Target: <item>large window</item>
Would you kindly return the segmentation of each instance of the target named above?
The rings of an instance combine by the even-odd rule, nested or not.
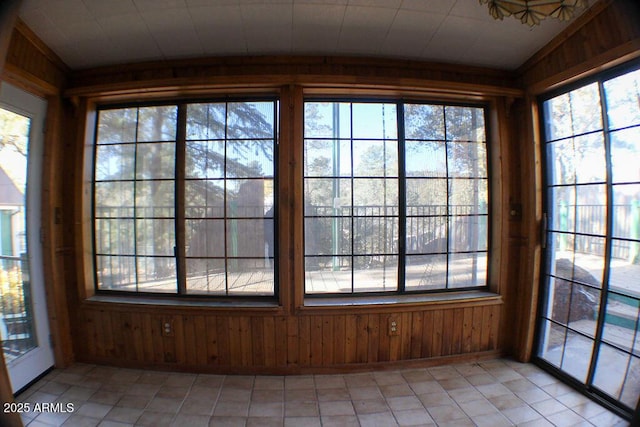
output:
[[[276,294],[275,280],[274,185],[277,104],[276,100],[246,102],[218,102],[103,109],[99,111],[96,138],[94,197],[94,228],[97,290],[202,295],[272,296]]]
[[[377,292],[417,292],[482,288],[487,285],[488,221],[488,199],[487,155],[484,108],[474,106],[458,106],[395,102],[342,102],[307,100],[304,113],[304,227],[305,291],[307,295],[354,294]]]
[[[640,196],[640,72],[627,70],[595,80],[574,89],[554,94],[541,101],[544,123],[543,133],[546,157],[546,187],[548,220],[546,260],[543,272],[544,297],[539,320],[538,356],[552,369],[581,383],[586,389],[630,412],[636,406],[640,392]]]

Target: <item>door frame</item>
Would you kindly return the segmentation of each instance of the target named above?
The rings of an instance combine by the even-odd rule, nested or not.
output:
[[[31,120],[30,125],[27,166],[26,213],[27,245],[32,301],[37,347],[14,361],[7,363],[7,369],[14,394],[27,386],[35,379],[54,365],[54,356],[51,342],[45,286],[43,250],[41,238],[42,228],[42,180],[45,124],[48,101],[2,81],[0,91],[0,107],[24,116]]]

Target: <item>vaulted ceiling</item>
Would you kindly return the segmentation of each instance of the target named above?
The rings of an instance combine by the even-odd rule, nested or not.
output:
[[[496,22],[490,15],[487,6],[476,0],[23,0],[20,18],[72,69],[146,61],[210,56],[275,55],[343,55],[420,60],[479,66],[510,70],[518,67],[566,27],[568,23],[546,18],[539,26],[529,27],[512,16]]]

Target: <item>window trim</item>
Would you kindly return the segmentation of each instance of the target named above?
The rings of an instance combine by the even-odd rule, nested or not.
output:
[[[114,298],[125,303],[137,299],[142,303],[151,304],[153,300],[161,304],[168,303],[178,304],[201,301],[197,304],[221,304],[225,307],[234,301],[240,306],[269,308],[280,300],[279,253],[278,199],[279,185],[278,171],[279,165],[279,147],[281,131],[281,94],[275,93],[254,95],[241,93],[235,95],[185,98],[172,98],[144,101],[95,103],[91,111],[93,118],[87,121],[92,125],[92,132],[88,137],[88,146],[89,157],[88,176],[91,193],[89,198],[90,214],[91,275],[93,282],[91,289],[87,288],[87,299],[98,301],[110,301]],[[274,245],[273,256],[273,293],[268,295],[229,294],[226,283],[228,271],[225,266],[225,293],[207,294],[187,293],[186,286],[185,221],[186,146],[187,106],[192,104],[211,103],[222,103],[226,105],[241,102],[269,102],[273,104],[273,178],[273,226]],[[104,289],[98,287],[98,280],[96,210],[96,180],[95,176],[98,146],[97,142],[101,111],[133,108],[137,109],[155,106],[176,106],[176,140],[166,141],[175,144],[175,167],[173,176],[170,180],[174,185],[174,216],[170,219],[174,221],[175,240],[174,255],[166,257],[176,259],[175,282],[175,292],[165,292],[131,291]],[[225,265],[228,258],[225,251]],[[138,140],[130,143],[136,145]],[[130,257],[138,258],[137,254]],[[134,177],[133,182],[139,181]]]
[[[421,295],[428,296],[433,295],[435,301],[446,301],[456,293],[468,295],[477,292],[495,295],[492,283],[493,243],[493,223],[497,218],[493,211],[493,200],[495,196],[493,189],[495,176],[492,171],[493,143],[491,120],[492,111],[495,107],[489,99],[478,100],[440,99],[431,99],[400,96],[334,95],[317,94],[311,92],[303,94],[302,105],[301,142],[303,146],[307,139],[304,134],[304,106],[309,102],[380,103],[396,105],[396,114],[398,157],[398,176],[394,179],[398,181],[398,262],[397,289],[392,291],[354,292],[353,287],[351,292],[308,293],[306,286],[306,257],[304,244],[301,252],[302,258],[302,290],[303,306],[317,306],[309,300],[328,301],[332,298],[342,305],[339,301],[343,300],[348,303],[349,299],[358,299],[362,305],[377,304],[387,304],[386,298],[405,298],[409,301],[419,301]],[[404,107],[408,104],[435,105],[445,107],[458,107],[481,108],[484,122],[487,173],[485,179],[487,186],[487,201],[486,214],[478,215],[487,218],[487,249],[477,253],[486,252],[486,275],[484,285],[467,287],[406,290],[405,276],[407,252],[406,247],[406,179],[405,154],[406,138],[405,134]],[[449,249],[449,235],[447,231],[447,272],[446,283],[448,283],[449,258],[452,253]],[[306,214],[302,208],[302,241],[304,241]],[[306,178],[303,166],[301,176],[303,189],[301,196],[304,205],[304,182]],[[300,161],[304,166],[304,147]],[[447,165],[447,183],[451,179]],[[330,306],[335,305],[330,303],[320,303],[319,305]],[[447,205],[449,201],[447,184]],[[447,212],[446,218],[453,216]],[[352,171],[350,179],[355,178]],[[354,218],[352,213],[348,218]],[[351,253],[350,257],[357,256]]]

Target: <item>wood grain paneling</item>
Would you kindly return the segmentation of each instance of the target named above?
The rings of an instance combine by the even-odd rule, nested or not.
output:
[[[373,366],[390,362],[418,360],[467,355],[472,356],[488,352],[498,353],[498,337],[502,302],[498,297],[481,303],[428,307],[390,314],[369,309],[363,313],[305,314],[290,317],[253,314],[227,314],[179,312],[159,315],[146,308],[127,309],[118,305],[95,303],[85,305],[80,312],[80,319],[86,326],[86,337],[79,346],[78,358],[82,361],[130,366],[213,372],[304,372],[316,369],[341,369]],[[395,319],[398,329],[397,334],[389,334],[389,318]],[[167,322],[174,328],[167,335],[162,327]]]
[[[603,0],[598,2],[552,41],[521,66],[518,71],[523,85],[530,93],[540,93],[556,86],[601,70],[605,67],[616,65],[633,58],[640,56],[640,3],[636,0]]]

